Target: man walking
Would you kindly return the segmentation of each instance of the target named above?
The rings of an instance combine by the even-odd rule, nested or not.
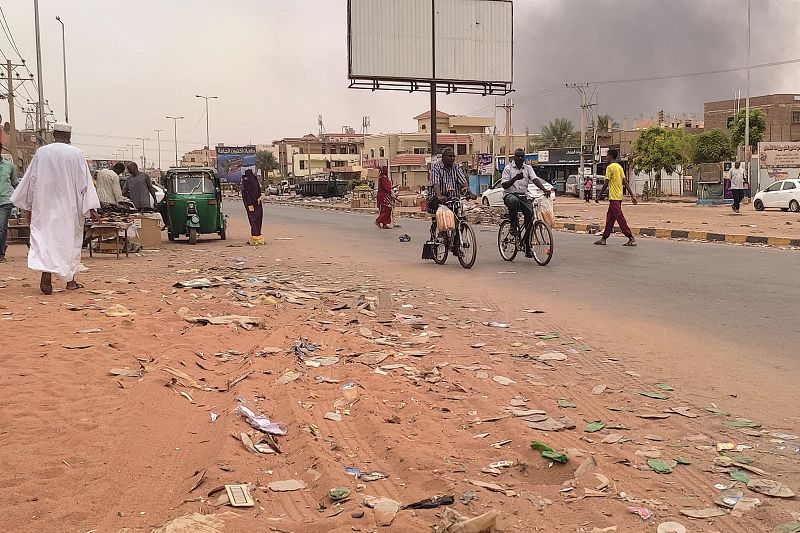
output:
[[[534,184],[545,193],[545,196],[549,196],[549,191],[530,165],[525,164],[525,153],[523,149],[517,149],[514,154],[513,163],[506,166],[503,171],[501,184],[504,189],[503,196],[504,205],[508,208],[512,235],[519,236],[518,221],[518,215],[521,210],[524,216],[525,227],[528,228],[532,221],[533,211],[533,203],[527,196],[529,185]],[[530,247],[530,238],[524,238],[524,248],[526,257],[533,257]]]
[[[157,204],[156,190],[149,176],[144,173],[139,171],[138,166],[134,161],[128,164],[127,169],[130,174],[122,191],[132,202],[138,211],[151,208],[150,197],[153,199],[153,207]]]
[[[96,187],[98,196],[101,204],[119,204],[124,198],[121,188],[119,176],[123,174],[125,170],[125,165],[119,162],[114,165],[113,170],[109,169],[104,169],[97,172],[96,179]]]
[[[6,262],[5,254],[7,247],[7,235],[8,223],[13,205],[11,201],[11,197],[15,188],[18,184],[18,181],[15,164],[0,158],[0,263]],[[3,147],[0,143],[0,153]]]
[[[740,205],[745,193],[745,189],[749,187],[749,185],[745,174],[745,170],[741,167],[741,163],[736,160],[735,167],[729,171],[730,187],[733,198],[733,203],[732,208],[734,213],[739,213]]]
[[[598,245],[606,245],[606,241],[612,233],[615,222],[619,224],[621,232],[629,239],[623,246],[636,246],[635,240],[622,211],[622,202],[625,190],[628,190],[633,206],[637,203],[621,165],[617,161],[619,155],[617,149],[609,149],[607,153],[607,160],[606,181],[594,202],[598,203],[608,189],[609,206],[607,213],[605,227],[601,238],[593,244]]]
[[[73,290],[83,287],[74,280],[80,261],[85,219],[90,216],[94,221],[98,218],[96,211],[100,205],[85,156],[81,150],[70,145],[71,135],[71,125],[57,122],[53,127],[54,142],[37,150],[22,180],[10,200],[19,208],[31,212],[30,235],[30,248],[28,256],[28,267],[41,273],[40,290],[47,295],[52,293],[52,273],[68,280],[66,289]]]

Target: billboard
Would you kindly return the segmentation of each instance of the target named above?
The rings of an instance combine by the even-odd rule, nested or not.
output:
[[[761,168],[800,168],[800,142],[763,142],[758,145],[760,164]]]
[[[217,174],[222,183],[241,184],[242,174],[249,169],[256,173],[256,148],[253,144],[248,146],[216,146],[217,162]]]
[[[508,0],[348,0],[348,44],[349,76],[351,80],[450,81],[457,87],[464,85],[486,86],[495,84],[509,89],[513,79],[513,2]]]

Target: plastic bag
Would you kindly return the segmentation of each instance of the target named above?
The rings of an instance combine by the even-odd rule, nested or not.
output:
[[[541,220],[551,228],[554,226],[555,221],[554,208],[554,204],[552,199],[548,197],[544,197],[539,200],[540,211],[539,215]]]
[[[440,205],[437,210],[436,214],[437,226],[438,231],[442,232],[445,231],[450,231],[455,229],[455,217],[453,212],[446,206]]]

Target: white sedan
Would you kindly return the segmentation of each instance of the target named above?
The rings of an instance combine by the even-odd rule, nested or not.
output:
[[[503,200],[503,194],[504,190],[499,180],[482,193],[481,198],[481,205],[495,207],[505,207]],[[542,196],[541,190],[535,185],[531,184],[528,189],[530,194],[535,198]],[[548,190],[552,191],[554,187],[549,183],[545,181],[545,185]],[[554,194],[550,197],[554,199]]]
[[[800,212],[800,179],[788,179],[775,182],[764,190],[757,193],[754,198],[753,205],[756,210],[761,211],[767,208],[779,208],[785,211]]]

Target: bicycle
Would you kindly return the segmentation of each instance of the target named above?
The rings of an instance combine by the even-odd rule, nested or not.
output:
[[[504,261],[512,262],[525,241],[529,240],[533,258],[539,266],[547,266],[553,257],[553,241],[551,229],[539,217],[541,209],[540,202],[540,197],[534,198],[529,195],[525,195],[533,202],[533,209],[532,222],[524,224],[521,241],[519,231],[515,236],[511,231],[511,221],[508,213],[504,214],[498,232],[498,245],[500,254]],[[523,213],[519,212],[518,217],[523,217]],[[520,225],[518,219],[517,229]]]
[[[477,244],[474,232],[466,221],[464,206],[460,197],[452,197],[444,203],[453,211],[455,218],[455,228],[449,231],[439,232],[435,218],[432,222],[430,230],[431,239],[428,244],[432,247],[432,258],[435,264],[444,265],[450,252],[455,254],[463,268],[469,269],[474,266],[477,255]]]

